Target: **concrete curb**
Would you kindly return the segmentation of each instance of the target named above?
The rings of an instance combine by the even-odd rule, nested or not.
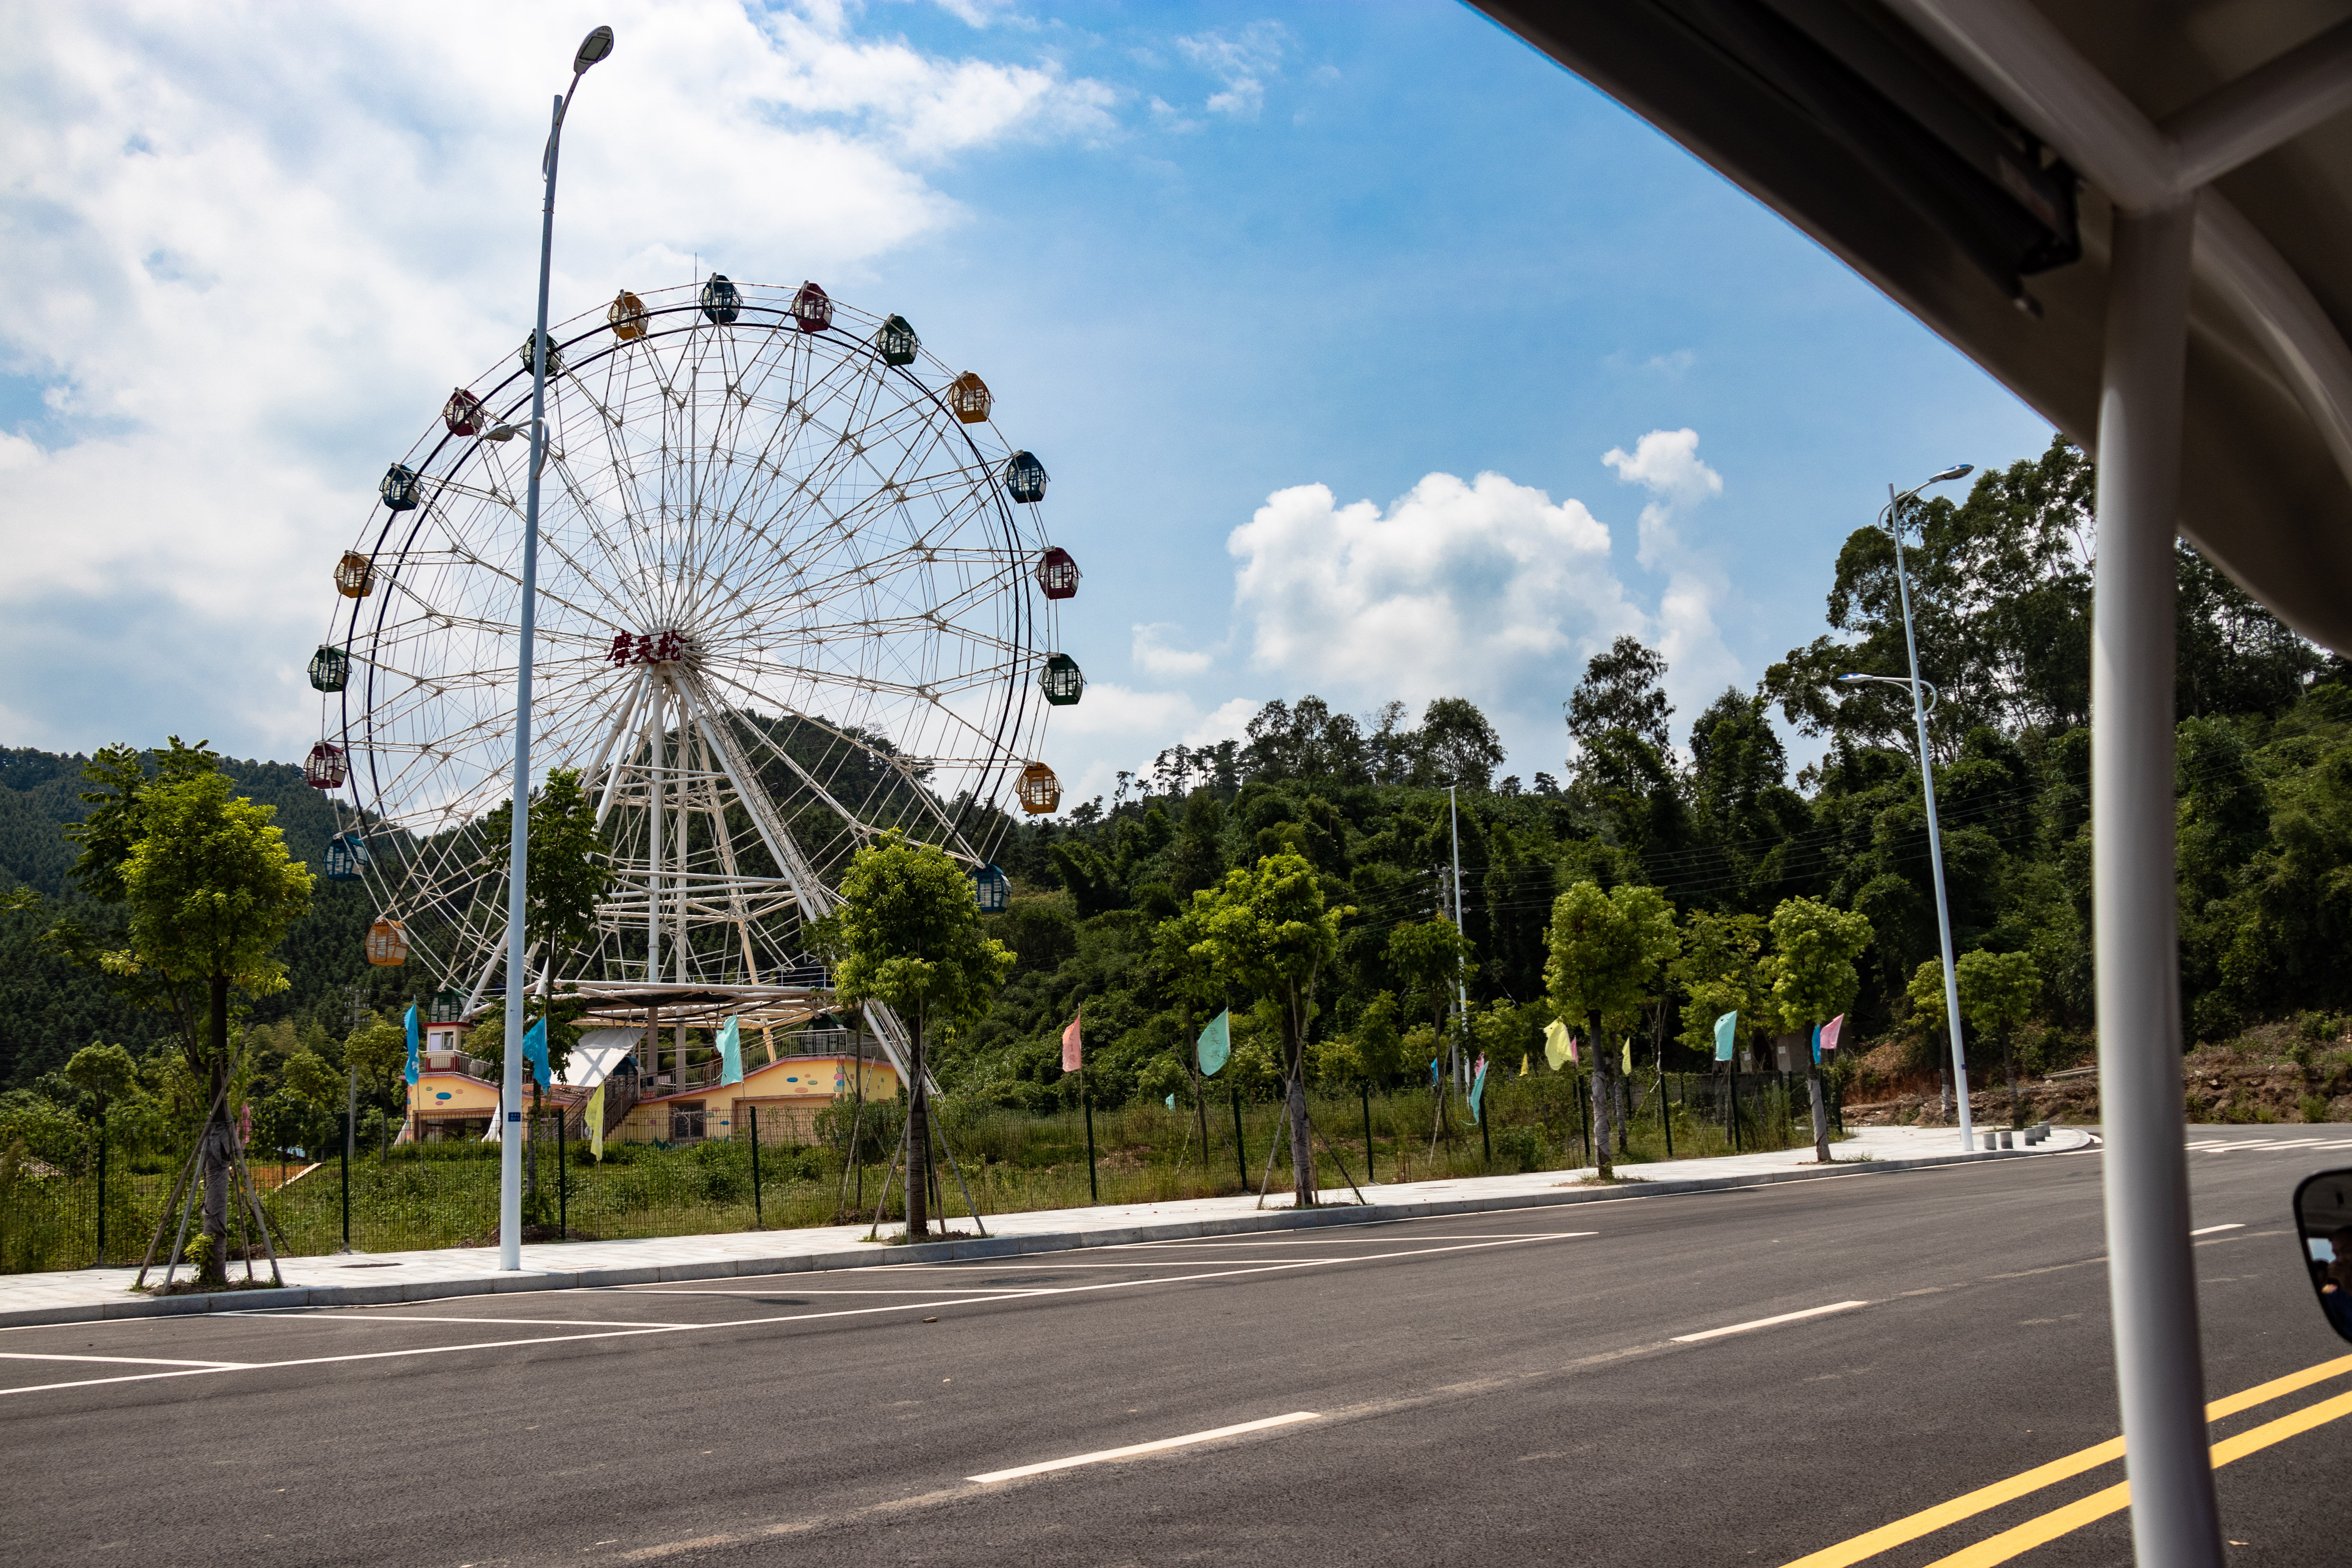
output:
[[[1115,1229],[993,1237],[894,1247],[865,1246],[852,1251],[572,1271],[529,1271],[467,1279],[280,1288],[158,1298],[127,1297],[121,1300],[45,1308],[0,1309],[0,1328],[218,1312],[244,1312],[310,1306],[380,1306],[468,1296],[692,1281],[912,1263],[974,1260],[1158,1241],[1339,1226],[1703,1193],[1858,1174],[1886,1173],[1969,1163],[2038,1158],[2083,1151],[2078,1148],[1991,1151],[1664,1182],[1632,1181],[1622,1184],[1407,1203],[1276,1210],[1220,1218],[1150,1224]]]

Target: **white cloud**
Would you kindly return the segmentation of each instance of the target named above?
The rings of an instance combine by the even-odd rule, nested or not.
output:
[[[1658,611],[1659,648],[1669,663],[1667,689],[1685,723],[1726,684],[1738,679],[1742,668],[1724,643],[1715,616],[1729,593],[1728,577],[1714,556],[1685,545],[1675,524],[1697,505],[1722,493],[1722,477],[1696,457],[1697,432],[1686,427],[1675,431],[1654,430],[1641,437],[1632,453],[1613,447],[1601,458],[1624,482],[1641,485],[1654,498],[1641,510],[1637,558],[1643,568],[1667,575]]]
[[[1217,78],[1225,85],[1204,101],[1206,109],[1244,119],[1255,119],[1263,105],[1265,78],[1278,74],[1286,32],[1277,22],[1257,21],[1233,32],[1214,31],[1177,38],[1178,47],[1192,62]]]
[[[1136,624],[1132,628],[1132,662],[1149,674],[1170,677],[1204,673],[1213,661],[1213,655],[1206,651],[1186,650],[1171,645],[1167,639],[1183,628],[1173,623]]]
[[[1367,500],[1342,508],[1319,483],[1278,491],[1228,539],[1228,551],[1244,563],[1236,574],[1236,602],[1250,621],[1256,664],[1310,682],[1419,700],[1440,695],[1497,696],[1532,666],[1550,667],[1585,645],[1641,623],[1609,568],[1610,533],[1579,500],[1553,503],[1544,492],[1488,472],[1471,482],[1436,472],[1384,511]]]
[[[530,321],[539,230],[539,151],[580,20],[553,5],[311,5],[290,29],[272,12],[177,10],[116,3],[17,9],[0,71],[0,268],[10,279],[10,310],[0,318],[0,371],[48,413],[0,439],[0,531],[12,567],[0,586],[0,653],[14,742],[74,746],[200,726],[234,749],[295,756],[315,733],[315,713],[299,672],[332,602],[325,574],[369,513],[373,482],[456,385],[512,351]],[[873,259],[954,226],[962,213],[923,173],[964,149],[1030,138],[1095,138],[1111,128],[1112,89],[1054,66],[952,58],[858,37],[837,4],[763,12],[727,0],[614,0],[618,49],[586,79],[566,130],[552,296],[559,319],[625,286],[682,281],[691,260],[758,281],[850,280]]]

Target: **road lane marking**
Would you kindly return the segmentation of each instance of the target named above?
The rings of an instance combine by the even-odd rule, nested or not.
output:
[[[1848,1300],[1695,1333],[1673,1337],[1672,1343],[1695,1342],[1864,1307],[1872,1303],[1864,1300]]]
[[[2215,1225],[2193,1230],[2189,1234],[2192,1237],[2210,1235],[2225,1231],[2243,1228],[2243,1222],[2234,1222]]]
[[[25,1352],[0,1352],[0,1359],[47,1362],[98,1363],[209,1369],[226,1369],[242,1367],[252,1363],[163,1358]]]
[[[773,1315],[697,1324],[628,1327],[583,1333],[472,1342],[215,1366],[198,1366],[177,1371],[0,1389],[0,1396],[173,1377],[205,1375],[234,1370],[259,1371],[450,1353],[469,1351],[570,1343],[623,1337],[736,1329],[856,1317],[966,1304],[996,1304],[1050,1296],[1078,1295],[1146,1286],[1236,1279],[1359,1262],[1420,1257],[1519,1244],[1507,1241],[1407,1249],[1379,1254],[1282,1261],[1203,1271],[1184,1275],[997,1292],[959,1292],[951,1298],[814,1312]]]
[[[695,1324],[593,1320],[467,1317],[400,1313],[394,1317],[392,1303],[360,1307],[331,1306],[263,1310],[218,1313],[215,1316],[251,1319],[322,1319],[345,1322],[388,1326],[415,1322],[476,1324],[493,1326],[551,1326],[593,1328],[690,1328]]]
[[[2129,1483],[2127,1479],[1936,1561],[1928,1568],[1989,1568],[2129,1507]],[[2210,1446],[2210,1464],[2216,1468],[2352,1413],[2352,1394],[2347,1392]]]
[[[2124,1439],[2116,1437],[1991,1484],[1791,1562],[1784,1568],[1844,1568],[2124,1457]],[[2207,1405],[2207,1421],[2217,1421],[2352,1371],[2352,1354],[2277,1378]]]
[[[1321,1418],[1318,1413],[1296,1412],[1187,1435],[966,1477],[974,1483],[992,1483],[1099,1462],[1113,1461]]]

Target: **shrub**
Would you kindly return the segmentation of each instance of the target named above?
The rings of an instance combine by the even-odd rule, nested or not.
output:
[[[2303,1119],[2305,1122],[2314,1123],[2323,1122],[2328,1120],[2328,1101],[2317,1094],[2307,1094],[2301,1098],[2301,1109]]]

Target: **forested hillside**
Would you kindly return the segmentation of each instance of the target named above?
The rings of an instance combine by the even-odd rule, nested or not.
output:
[[[80,795],[95,787],[81,775],[88,756],[0,749],[0,892],[28,887],[52,901],[46,909],[0,910],[0,1085],[20,1087],[62,1065],[75,1049],[101,1038],[142,1052],[168,1032],[163,1016],[126,1007],[92,974],[44,948],[38,938],[60,913],[79,914],[101,929],[113,918],[82,899],[67,873],[79,852],[61,830],[87,815]],[[310,915],[290,933],[279,953],[289,970],[289,990],[250,1002],[254,1021],[311,1024],[340,1039],[356,984],[381,1005],[398,993],[402,976],[372,972],[364,961],[361,942],[372,912],[360,885],[319,881]],[[327,802],[304,784],[299,766],[226,759],[220,764],[238,793],[274,808],[290,854],[319,870],[334,824]]]
[[[940,1056],[949,1090],[1032,1107],[1066,1100],[1058,1035],[1081,1003],[1099,1100],[1170,1093],[1181,1080],[1179,1047],[1202,1020],[1179,1006],[1150,956],[1154,925],[1227,871],[1286,847],[1313,862],[1331,902],[1353,907],[1314,1029],[1321,1071],[1413,1060],[1445,998],[1390,962],[1391,933],[1451,910],[1457,855],[1477,1042],[1512,1067],[1540,1028],[1546,922],[1558,893],[1577,879],[1656,885],[1682,912],[1765,914],[1803,894],[1864,914],[1874,933],[1853,1022],[1864,1042],[1909,1041],[1917,1065],[1931,1060],[1906,985],[1936,947],[1926,829],[1904,689],[1836,679],[1905,671],[1890,543],[1862,529],[1828,571],[1828,634],[1708,703],[1675,749],[1662,658],[1630,638],[1562,677],[1559,749],[1513,764],[1478,709],[1458,698],[1352,717],[1312,696],[1266,704],[1240,742],[1162,752],[1153,767],[1057,821],[1005,824],[996,858],[1015,882],[1013,908],[990,920],[1020,963],[992,1016]],[[2036,459],[1980,478],[1965,501],[1924,506],[1908,555],[1924,674],[1937,691],[1931,737],[1958,948],[2032,952],[2044,982],[2035,1021],[2018,1038],[2029,1063],[2068,1060],[2091,1049],[2088,781],[2090,468],[2062,442]],[[2179,552],[2179,769],[2184,1002],[2192,1039],[2223,1040],[2262,1020],[2352,1007],[2352,668],[2296,638],[2189,551]],[[121,1008],[92,976],[42,951],[37,940],[49,912],[0,911],[0,1083],[26,1087],[96,1037],[145,1048],[163,1020]],[[313,911],[285,943],[291,989],[254,1004],[254,1016],[338,1056],[356,983],[382,1007],[429,985],[422,973],[368,970],[360,943],[370,913],[361,884],[319,882]],[[0,887],[28,886],[72,909],[64,826],[82,816],[80,757],[0,752]],[[226,763],[239,790],[276,807],[292,852],[318,868],[332,819],[289,764]],[[1270,1079],[1271,1055],[1235,994],[1237,1077]],[[1820,763],[1792,774],[1774,715],[1827,747]],[[1445,785],[1459,785],[1457,837]]]

